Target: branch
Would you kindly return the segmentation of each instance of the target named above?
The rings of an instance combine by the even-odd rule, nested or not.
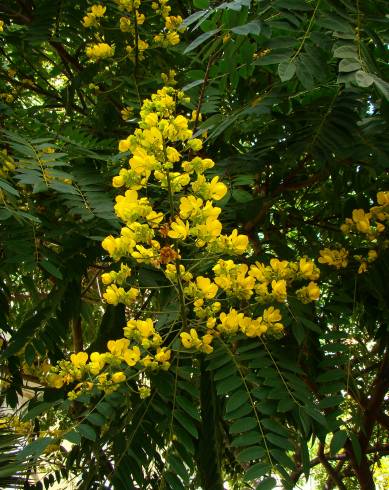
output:
[[[320,441],[318,452],[318,458],[321,464],[323,465],[329,476],[338,487],[341,490],[347,490],[346,487],[342,481],[342,477],[339,474],[331,465],[326,458],[324,454],[324,444]]]

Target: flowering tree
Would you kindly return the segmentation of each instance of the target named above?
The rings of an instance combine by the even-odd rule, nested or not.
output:
[[[100,488],[198,488],[295,488],[311,476],[326,487],[375,489],[380,481],[376,471],[389,450],[387,393],[389,384],[387,280],[389,276],[388,243],[389,194],[386,178],[389,147],[384,137],[388,126],[387,35],[382,2],[271,0],[267,1],[193,2],[114,0],[100,2],[57,0],[0,1],[1,240],[1,391],[4,458],[0,461],[1,486]]]

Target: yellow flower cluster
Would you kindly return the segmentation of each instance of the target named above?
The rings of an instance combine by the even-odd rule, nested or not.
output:
[[[372,241],[378,238],[385,230],[385,226],[383,223],[389,220],[389,191],[382,191],[377,193],[377,206],[373,206],[367,214],[363,209],[355,209],[352,213],[352,218],[346,218],[345,223],[341,225],[342,232],[346,234],[358,232],[363,234],[368,240]]]
[[[128,58],[133,62],[142,61],[145,57],[145,51],[150,48],[150,43],[141,37],[141,28],[145,22],[147,17],[144,12],[140,12],[141,6],[141,0],[114,0],[117,5],[121,15],[119,19],[119,27],[121,32],[131,34],[131,39],[126,38],[127,45],[125,48]],[[180,41],[179,33],[185,29],[182,17],[170,15],[172,9],[168,4],[168,0],[161,0],[152,3],[150,8],[146,1],[142,4],[142,9],[148,9],[147,13],[153,20],[153,25],[155,25],[155,14],[159,15],[162,19],[164,24],[162,30],[157,34],[153,35],[146,32],[145,33],[156,46],[167,47],[177,45]],[[106,12],[106,7],[100,4],[96,4],[91,7],[83,18],[82,24],[86,28],[100,28],[100,21],[104,16]],[[89,45],[86,51],[87,56],[94,61],[105,58],[111,58],[114,54],[114,48],[105,42]]]
[[[142,359],[142,353],[138,345],[132,344],[128,338],[108,341],[107,345],[108,351],[104,353],[93,352],[90,356],[85,352],[79,352],[70,356],[70,361],[64,360],[60,361],[57,366],[53,367],[45,377],[47,384],[52,387],[59,388],[80,381],[68,395],[71,399],[75,399],[82,393],[96,389],[108,394],[118,389],[119,385],[126,381],[131,372],[130,368],[138,365],[140,369],[169,369],[170,363],[171,350],[159,347],[162,340],[154,330],[152,324],[146,326],[143,321],[137,329],[130,321],[125,329],[125,336],[138,339],[143,347],[144,354]],[[156,351],[155,356],[147,351],[153,347]]]
[[[361,255],[354,255],[354,259],[358,262],[360,263],[358,270],[358,274],[365,273],[368,269],[368,264],[373,262],[378,258],[378,254],[376,250],[372,249],[370,251],[369,249],[367,256],[365,257]]]
[[[348,251],[344,248],[338,249],[340,250],[334,249],[332,250],[328,248],[324,248],[326,249],[320,250],[320,256],[318,259],[319,263],[325,264],[336,267],[338,269],[347,267],[348,263]]]
[[[97,20],[101,18],[105,15],[106,9],[106,7],[102,5],[93,5],[90,9],[86,16],[84,16],[83,21],[83,26],[87,28],[92,27],[99,27],[99,20]]]
[[[141,308],[151,291],[138,283],[140,266],[147,265],[165,276],[167,286],[177,298],[177,308],[180,314],[176,323],[160,326],[153,304],[139,317],[128,320],[121,339],[108,342],[108,353],[92,353],[89,359],[86,353],[73,354],[69,361],[61,361],[48,376],[49,383],[55,387],[67,383],[79,382],[71,395],[95,388],[109,393],[127,379],[130,368],[145,369],[167,369],[170,365],[171,347],[189,349],[205,353],[211,353],[213,339],[220,336],[230,337],[239,334],[251,338],[263,335],[280,335],[283,330],[281,312],[271,303],[286,303],[288,294],[292,294],[305,303],[319,299],[320,290],[315,281],[319,278],[319,271],[313,261],[303,258],[296,262],[271,259],[269,264],[258,262],[250,265],[235,262],[232,258],[250,251],[248,237],[236,229],[225,235],[220,219],[221,207],[214,205],[227,194],[227,187],[217,176],[209,177],[205,173],[215,165],[211,159],[196,155],[203,147],[203,139],[193,137],[191,115],[178,114],[178,104],[189,102],[184,93],[171,87],[164,87],[144,102],[140,111],[139,127],[134,133],[119,142],[119,150],[128,163],[113,179],[113,186],[124,191],[116,197],[115,212],[123,224],[119,236],[107,236],[101,245],[115,262],[121,261],[118,269],[102,274],[102,281],[106,287],[103,298],[111,304],[125,303],[130,309],[134,305]]]
[[[4,21],[0,20],[0,32],[3,32],[4,28]]]
[[[16,415],[11,415],[0,419],[0,430],[4,431],[5,430],[9,431],[14,432],[19,435],[30,435],[34,428],[31,421],[22,422]]]
[[[86,48],[86,55],[92,60],[96,61],[98,60],[112,57],[114,54],[114,47],[113,47],[106,43],[103,42],[91,45]]]
[[[352,213],[352,218],[346,218],[345,222],[340,226],[341,231],[347,236],[361,237],[364,245],[368,247],[367,255],[356,254],[352,257],[359,263],[358,273],[360,274],[367,271],[368,265],[376,260],[378,256],[378,249],[381,245],[386,249],[389,243],[385,238],[386,223],[389,221],[389,191],[381,191],[377,193],[377,205],[370,208],[369,212],[366,212],[362,209],[354,209]],[[338,269],[347,267],[348,263],[348,251],[342,247],[340,250],[331,250],[327,248],[320,251],[321,257],[317,260],[321,263],[336,267]],[[375,248],[372,247],[374,243]]]

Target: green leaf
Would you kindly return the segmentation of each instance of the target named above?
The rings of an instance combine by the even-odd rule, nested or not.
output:
[[[307,405],[304,408],[305,411],[314,419],[324,427],[327,427],[327,422],[324,416],[315,408],[311,406]]]
[[[181,408],[189,415],[196,420],[200,421],[201,419],[199,411],[197,407],[190,401],[186,398],[182,397],[184,396],[177,395],[176,397],[176,401],[177,405]]]
[[[257,444],[262,440],[262,437],[259,432],[255,431],[253,431],[241,435],[235,438],[231,444],[231,446],[235,447],[250,446]]]
[[[341,430],[333,434],[333,436],[330,445],[330,451],[332,455],[336,455],[339,451],[342,447],[343,448],[348,436],[346,432]]]
[[[302,463],[304,474],[307,480],[309,478],[310,470],[310,456],[308,447],[306,439],[303,437],[301,437],[300,440],[301,455]]]
[[[232,198],[236,200],[237,202],[241,203],[245,203],[253,200],[253,197],[251,193],[247,191],[240,189],[236,189],[232,190]]]
[[[266,435],[266,439],[272,443],[273,444],[281,448],[293,450],[293,446],[288,439],[285,438],[277,435],[273,433],[268,432]]]
[[[235,0],[228,2],[224,2],[218,6],[217,5],[216,10],[221,10],[226,9],[228,10],[239,11],[244,7],[250,7],[250,4],[251,0]]]
[[[34,348],[32,344],[28,344],[25,349],[24,356],[27,363],[30,367],[32,365],[36,357],[36,351]]]
[[[178,476],[171,472],[166,472],[163,477],[168,483],[170,488],[174,490],[185,490],[185,487],[181,481],[178,477]]]
[[[48,272],[53,276],[59,279],[63,279],[63,275],[62,274],[57,267],[47,260],[43,260],[38,263]]]
[[[194,0],[193,3],[196,8],[201,9],[205,9],[209,7],[209,0]]]
[[[23,461],[29,457],[33,457],[35,459],[39,457],[49,445],[55,443],[56,439],[49,437],[40,438],[35,440],[29,444],[20,451],[16,456],[16,461],[19,462]]]
[[[174,414],[174,416],[176,419],[188,432],[190,434],[195,438],[199,437],[198,436],[198,431],[191,418],[188,418],[182,411],[176,410]]]
[[[109,418],[114,412],[112,405],[106,402],[100,402],[96,405],[95,409],[100,413],[107,418]]]
[[[358,60],[358,54],[356,46],[351,44],[349,45],[344,45],[339,47],[334,50],[333,56],[337,58],[349,58],[353,59]]]
[[[23,421],[27,421],[33,419],[42,413],[48,410],[53,404],[48,402],[42,402],[30,409],[22,418]]]
[[[281,63],[278,66],[278,74],[282,82],[285,82],[291,79],[292,79],[296,72],[296,66],[295,64],[291,62],[286,61]]]
[[[256,486],[256,490],[271,490],[276,487],[277,483],[277,481],[272,477],[268,477],[263,480]]]
[[[183,24],[186,27],[190,26],[198,20],[207,15],[208,13],[208,11],[206,10],[203,10],[195,12],[186,18],[184,19]]]
[[[19,197],[19,192],[10,185],[9,184],[9,183],[2,179],[0,179],[0,188],[4,190],[10,194],[15,196],[18,197]]]
[[[238,391],[229,396],[229,397],[226,404],[226,411],[227,413],[232,412],[238,408],[242,405],[248,403],[248,394],[244,391]]]
[[[95,430],[89,425],[85,424],[81,424],[77,427],[77,431],[81,434],[81,436],[89,440],[94,441],[95,441],[97,436]]]
[[[76,445],[81,443],[81,435],[77,432],[73,430],[64,435],[63,438]]]
[[[251,413],[252,413],[252,407],[249,403],[245,403],[235,410],[232,411],[227,413],[226,414],[224,418],[231,421],[239,419]]]
[[[236,34],[246,36],[249,34],[258,35],[260,35],[261,31],[261,22],[258,20],[253,20],[246,24],[245,24],[231,28],[231,31]]]
[[[322,383],[324,383],[342,379],[346,376],[343,370],[339,369],[333,369],[335,370],[328,371],[319,375],[317,378],[317,382]]]
[[[220,395],[230,393],[236,390],[237,388],[242,386],[242,380],[236,376],[231,376],[230,378],[217,383],[217,393]]]
[[[184,481],[188,481],[188,472],[182,462],[172,454],[169,454],[167,461],[169,464],[174,473],[181,477]]]
[[[105,422],[105,419],[100,415],[96,413],[92,413],[88,415],[87,420],[89,422],[94,425],[98,426],[102,426]]]
[[[374,78],[374,84],[380,93],[385,97],[388,102],[389,100],[389,83],[376,76]]]
[[[229,431],[232,434],[237,433],[246,432],[256,427],[257,426],[257,422],[255,418],[251,417],[247,417],[236,421],[230,426]]]
[[[239,462],[244,463],[254,460],[263,458],[266,453],[264,449],[261,447],[257,446],[254,446],[244,449],[238,454],[237,459]]]
[[[5,220],[6,220],[12,216],[12,214],[8,209],[4,208],[0,208],[0,220],[4,221]]]
[[[282,436],[288,437],[289,436],[289,432],[279,423],[278,423],[271,419],[267,418],[261,420],[261,423],[265,428]]]
[[[195,40],[190,43],[188,47],[184,50],[184,54],[188,53],[192,51],[198,47],[216,34],[221,29],[213,29],[198,36]]]
[[[244,480],[249,482],[250,481],[255,480],[263,476],[267,473],[269,472],[269,465],[265,463],[257,463],[250,467],[246,472],[244,476]]]
[[[349,59],[345,58],[340,61],[339,66],[339,72],[352,72],[358,70],[360,70],[361,67],[359,62]]]
[[[374,80],[373,76],[361,70],[359,70],[355,73],[355,77],[356,83],[357,85],[363,88],[366,88],[373,84]]]
[[[358,464],[361,462],[362,454],[362,452],[360,444],[358,438],[355,434],[356,433],[351,432],[349,437],[350,437],[351,442],[354,454],[355,454],[355,457]]]

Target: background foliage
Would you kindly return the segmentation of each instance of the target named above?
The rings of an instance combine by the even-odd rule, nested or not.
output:
[[[160,20],[146,1],[141,7],[147,16],[139,34],[151,44],[141,60],[126,57],[127,35],[118,28],[118,3],[106,1],[107,13],[99,29],[85,29],[81,21],[93,3],[85,0],[0,0],[0,18],[4,23],[0,46],[1,203],[0,208],[2,406],[13,422],[1,435],[0,486],[48,487],[74,479],[77,488],[191,488],[220,489],[225,481],[233,488],[298,488],[313,468],[321,466],[320,488],[374,488],[373,476],[389,450],[388,386],[389,382],[387,283],[389,279],[389,260],[384,247],[366,273],[358,274],[358,261],[353,259],[345,270],[321,266],[321,299],[312,307],[290,299],[285,307],[286,333],[282,340],[238,341],[231,346],[219,341],[212,355],[176,356],[169,371],[151,375],[151,397],[142,400],[126,387],[97,401],[69,402],[64,391],[41,386],[38,378],[46,362],[53,364],[74,352],[104,349],[107,340],[121,337],[125,310],[102,303],[99,276],[111,266],[100,245],[103,237],[117,232],[119,224],[113,212],[111,180],[122,164],[116,143],[135,129],[141,102],[164,83],[161,74],[175,68],[178,85],[192,98],[186,109],[203,113],[197,131],[207,131],[206,154],[218,164],[213,170],[228,184],[229,193],[222,203],[225,228],[237,227],[249,235],[253,251],[247,262],[318,257],[320,249],[344,246],[352,256],[366,254],[370,246],[357,235],[346,238],[338,228],[355,208],[370,209],[378,191],[387,190],[388,151],[388,14],[386,2],[379,0],[281,0],[213,2],[206,0],[171,2],[172,13],[185,19],[180,44],[164,48],[152,45],[152,36],[160,31]],[[91,62],[84,52],[88,44],[98,39],[116,45],[113,59]],[[162,285],[145,266],[143,276],[146,286]],[[172,316],[169,297],[157,296],[165,316]],[[123,120],[120,111],[132,107]]]

